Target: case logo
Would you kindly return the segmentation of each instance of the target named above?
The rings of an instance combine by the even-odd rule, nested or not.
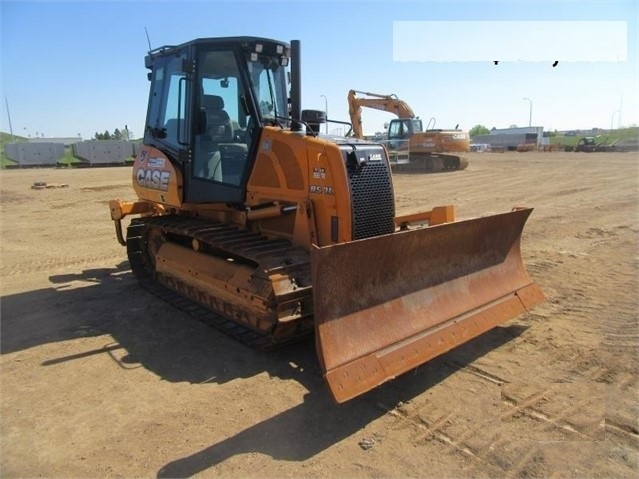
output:
[[[156,169],[149,169],[139,168],[136,172],[136,180],[139,185],[143,187],[164,191],[167,191],[169,186],[170,172]]]

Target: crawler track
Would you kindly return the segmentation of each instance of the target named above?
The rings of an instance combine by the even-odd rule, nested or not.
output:
[[[446,154],[413,154],[408,162],[402,163],[391,163],[391,168],[394,173],[433,173],[445,171],[454,171],[466,169],[469,163],[467,158],[461,156]]]
[[[194,317],[233,337],[248,346],[266,350],[274,349],[305,337],[313,331],[310,274],[310,258],[308,252],[283,239],[269,239],[261,235],[243,230],[238,227],[218,222],[168,215],[156,217],[139,218],[132,221],[127,231],[127,252],[132,270],[144,288]],[[151,231],[159,231],[166,242],[189,246],[196,240],[199,245],[199,255],[212,256],[254,268],[252,275],[258,283],[270,283],[270,293],[264,302],[272,319],[271,324],[265,324],[238,307],[235,301],[223,301],[193,284],[188,284],[155,270],[155,261],[149,252],[149,235]],[[277,313],[287,304],[296,305],[295,313],[283,319]]]

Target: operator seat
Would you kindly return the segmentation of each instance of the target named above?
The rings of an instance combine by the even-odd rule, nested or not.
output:
[[[231,142],[233,139],[233,127],[229,115],[224,109],[224,101],[222,97],[215,95],[202,95],[202,102],[201,106],[206,116],[206,128],[207,132],[210,136],[210,141],[215,143],[226,142]]]
[[[234,134],[232,124],[229,115],[224,109],[224,102],[222,97],[215,95],[209,95],[203,94],[201,98],[201,112],[204,122],[203,132],[199,138],[200,144],[199,152],[197,160],[196,175],[200,177],[222,181],[222,171],[221,164],[220,143],[227,143],[233,141]]]

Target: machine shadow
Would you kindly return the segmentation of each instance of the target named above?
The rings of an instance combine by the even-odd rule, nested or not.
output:
[[[103,307],[119,293],[120,286],[125,283],[130,283],[127,260],[113,267],[86,270],[81,273],[49,276],[50,282],[59,286],[0,297],[0,312],[2,320],[0,324],[0,349],[2,354],[7,354],[48,343],[105,334],[105,323],[96,319],[105,312],[98,309]],[[70,283],[77,280],[101,286],[74,287]]]
[[[276,459],[298,461],[307,459],[356,432],[401,402],[406,402],[419,395],[469,363],[522,334],[526,327],[517,325],[497,327],[416,369],[387,383],[360,397],[341,405],[334,402],[323,380],[312,337],[274,352],[264,352],[253,350],[168,304],[140,287],[125,261],[115,267],[85,270],[80,273],[49,277],[50,281],[57,286],[3,297],[0,302],[2,316],[0,342],[3,354],[60,341],[106,336],[102,347],[83,350],[79,341],[72,355],[47,358],[40,366],[49,367],[99,354],[108,355],[123,371],[142,366],[165,381],[221,384],[235,379],[252,377],[265,372],[273,377],[295,380],[309,391],[300,404],[191,455],[168,463],[158,471],[158,477],[187,477],[207,469],[235,455],[252,451],[264,453]]]
[[[519,325],[498,327],[442,356],[371,391],[344,404],[335,404],[324,386],[312,389],[305,395],[303,403],[254,425],[231,437],[192,454],[168,463],[158,471],[157,477],[175,478],[190,477],[206,470],[238,454],[256,452],[270,456],[273,460],[302,461],[310,458],[336,443],[356,433],[372,421],[382,416],[402,402],[408,402],[491,350],[507,343],[524,332],[528,327]]]
[[[261,352],[248,347],[168,304],[140,287],[129,268],[128,261],[124,261],[114,267],[84,270],[80,273],[51,276],[49,281],[60,286],[0,297],[0,353],[6,354],[49,343],[92,337],[107,336],[102,347],[79,352],[66,356],[49,358],[41,364],[46,367],[99,354],[108,354],[122,369],[130,369],[136,365],[142,366],[168,382],[223,383],[234,379],[254,376],[267,371],[271,376],[299,381],[311,392],[318,391],[321,397],[329,397],[317,360],[314,341],[311,337],[273,352]],[[521,327],[511,326],[495,328],[475,340],[458,347],[447,356],[454,355],[457,363],[467,363],[522,333]],[[74,281],[83,281],[82,285],[70,284]]]
[[[100,354],[108,355],[124,370],[142,366],[168,382],[221,383],[242,377],[251,377],[267,371],[272,376],[298,380],[312,389],[323,383],[318,366],[312,336],[279,351],[267,353],[251,349],[172,306],[140,287],[129,268],[128,261],[124,261],[115,267],[84,270],[80,273],[52,276],[48,278],[54,287],[0,297],[0,354],[7,354],[50,343],[84,338],[105,336],[104,345],[65,356],[48,358],[40,366],[47,367]],[[83,348],[80,342],[76,349]]]

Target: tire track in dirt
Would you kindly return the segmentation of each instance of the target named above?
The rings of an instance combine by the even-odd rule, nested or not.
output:
[[[603,439],[604,423],[602,418],[596,416],[594,423],[584,424],[572,418],[578,416],[581,410],[603,400],[601,395],[593,397],[582,397],[578,402],[567,402],[554,412],[547,412],[536,405],[543,404],[555,395],[555,390],[563,388],[564,384],[553,384],[518,398],[502,392],[502,412],[498,422],[491,419],[479,420],[460,434],[455,435],[446,429],[448,425],[458,420],[461,411],[452,411],[430,423],[422,424],[415,414],[408,415],[398,414],[395,410],[392,414],[403,422],[411,424],[415,429],[425,431],[414,440],[418,445],[421,441],[436,440],[445,447],[450,455],[463,457],[470,461],[464,472],[466,476],[471,477],[478,473],[511,478],[525,477],[540,467],[540,459],[546,456],[548,442],[526,441],[526,448],[520,448],[521,438],[507,437],[502,430],[510,417],[519,421],[524,418],[537,425],[537,431],[546,436],[559,436],[561,441],[597,441]],[[472,441],[475,436],[480,434],[491,437],[490,441],[478,446]],[[513,453],[513,443],[518,451]],[[599,413],[603,414],[601,407]]]
[[[412,409],[390,408],[382,404],[377,405],[396,421],[392,430],[408,429],[412,430],[410,442],[415,447],[424,446],[432,441],[439,442],[448,454],[465,458],[470,463],[465,470],[466,475],[471,476],[479,472],[511,478],[524,477],[532,470],[538,468],[540,459],[547,455],[548,441],[536,442],[532,439],[526,443],[526,448],[513,455],[515,461],[500,451],[512,451],[512,443],[527,438],[511,437],[504,434],[503,427],[511,420],[521,422],[522,418],[532,423],[537,434],[555,441],[578,442],[602,441],[608,427],[603,418],[603,385],[594,385],[597,394],[577,394],[578,400],[572,401],[573,385],[569,383],[558,383],[535,388],[528,394],[525,387],[517,395],[517,388],[512,395],[509,390],[518,387],[475,366],[462,368],[459,372],[494,386],[500,383],[502,411],[497,420],[489,415],[482,418],[476,418],[465,428],[458,426],[465,414],[463,405],[444,411],[428,404],[421,404]],[[586,421],[582,416],[582,410],[595,410],[592,417],[586,415]],[[560,405],[553,409],[543,408],[554,401]],[[576,388],[589,388],[591,384],[576,384]],[[521,430],[520,424],[514,424],[513,431]],[[460,378],[465,385],[472,381],[467,378]],[[480,435],[484,440],[476,441]],[[558,396],[563,402],[555,401]]]
[[[563,401],[558,410],[544,411],[554,398],[566,399],[562,396],[577,397],[566,393],[561,389],[576,389],[567,383],[556,383],[521,398],[511,392],[518,385],[512,385],[502,390],[502,409],[501,422],[508,422],[518,418],[525,417],[541,424],[536,432],[542,435],[552,435],[556,432],[566,440],[587,440],[600,439],[604,431],[603,408],[600,404],[592,404],[598,402],[603,404],[603,388],[595,388],[600,390],[574,401]],[[599,414],[595,414],[595,420],[584,425],[579,417],[581,411],[596,410],[599,405]],[[583,385],[579,385],[583,389]]]
[[[601,334],[600,348],[602,357],[594,364],[586,360],[577,361],[574,372],[586,375],[589,379],[619,386],[621,381],[625,383],[637,383],[629,379],[632,375],[636,378],[637,366],[624,360],[628,355],[636,357],[639,352],[639,325],[637,319],[638,306],[636,295],[638,289],[637,266],[636,262],[629,259],[623,251],[634,251],[637,245],[633,238],[633,230],[616,229],[606,233],[615,239],[614,243],[606,245],[596,245],[597,255],[590,258],[591,268],[582,272],[579,277],[584,286],[582,287],[586,294],[581,298],[584,302],[588,301],[590,305],[580,307],[587,313],[591,323],[595,323]],[[594,272],[604,272],[601,275]]]
[[[444,431],[447,425],[451,424],[453,419],[457,416],[455,411],[442,415],[431,421],[425,419],[414,414],[409,414],[400,410],[391,408],[379,403],[378,408],[384,411],[391,416],[399,421],[395,426],[395,429],[405,427],[413,429],[417,432],[411,440],[412,445],[422,445],[429,440],[434,439],[446,446],[457,452],[474,459],[479,459],[469,446],[464,443],[463,437],[457,438]],[[470,436],[482,426],[479,425],[468,431],[468,436]]]
[[[444,363],[452,368],[450,369],[459,369],[463,371],[474,375],[489,382],[500,386],[508,381],[505,380],[475,365],[469,364],[463,364],[458,362],[453,359],[446,359]]]
[[[386,412],[395,421],[383,434],[397,438],[400,431],[404,431],[402,441],[414,447],[431,451],[434,443],[438,444],[442,451],[439,455],[451,455],[455,463],[486,473],[496,474],[503,473],[501,469],[493,466],[486,458],[487,452],[500,440],[499,415],[499,389],[506,381],[491,373],[473,365],[463,364],[453,359],[445,358],[439,366],[451,371],[448,380],[436,385],[431,400],[421,398],[393,408],[378,403],[378,408]],[[481,414],[477,414],[477,405],[484,403],[486,407]]]

